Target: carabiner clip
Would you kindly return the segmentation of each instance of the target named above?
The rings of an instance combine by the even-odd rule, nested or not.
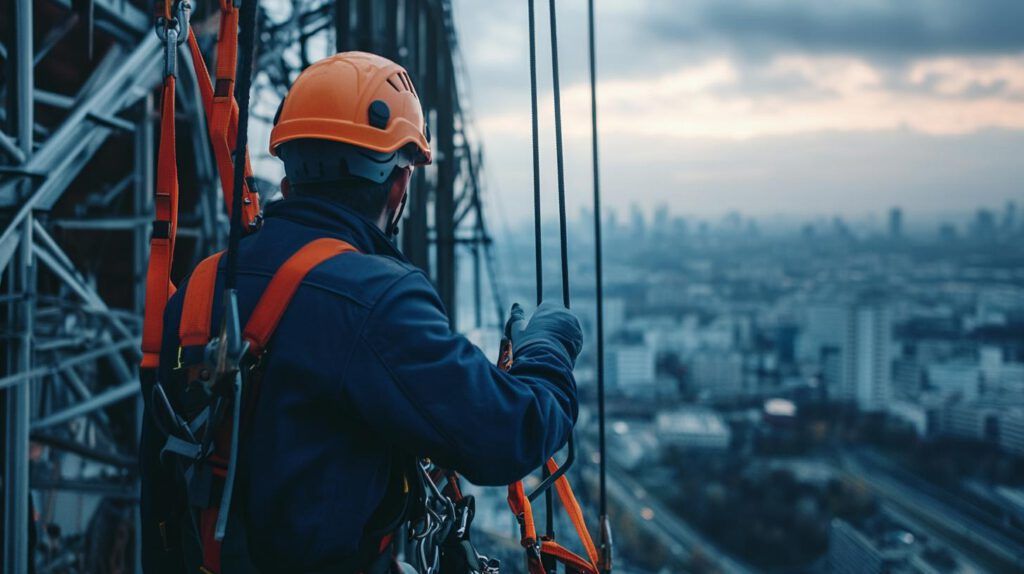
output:
[[[191,3],[187,0],[178,0],[176,12],[176,16],[169,20],[161,16],[157,18],[155,25],[155,33],[165,45],[165,64],[164,73],[165,77],[176,76],[177,66],[177,48],[187,40],[190,32],[189,22],[191,11]]]

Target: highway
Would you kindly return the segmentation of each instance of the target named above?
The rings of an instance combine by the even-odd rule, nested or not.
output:
[[[961,512],[952,506],[918,488],[912,488],[873,461],[871,457],[857,454],[842,455],[842,466],[849,476],[862,480],[886,503],[894,506],[922,521],[941,533],[960,550],[975,557],[987,567],[999,572],[1024,572],[1024,546],[995,529]]]

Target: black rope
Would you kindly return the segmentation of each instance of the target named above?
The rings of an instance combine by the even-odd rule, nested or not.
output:
[[[556,14],[556,0],[549,0],[551,46],[552,54],[552,74],[556,144],[557,180],[558,190],[560,238],[561,272],[563,303],[566,307],[570,308],[569,277],[567,241],[563,147],[558,56]]]
[[[603,303],[603,257],[599,157],[596,86],[596,65],[594,0],[588,0],[588,24],[592,148],[592,167],[594,215],[596,324],[596,348],[597,360],[596,375],[598,402],[599,499],[599,513],[601,525],[602,567],[605,572],[609,572],[611,568],[611,543],[607,512],[607,490],[606,486],[607,472],[605,393],[605,359]]]
[[[606,488],[605,409],[604,342],[603,299],[603,257],[599,162],[596,87],[596,67],[594,17],[594,0],[588,0],[589,59],[591,108],[593,194],[594,208],[595,272],[596,319],[597,341],[597,374],[600,474],[600,513],[603,517],[607,511]]]
[[[536,301],[539,306],[543,300],[543,273],[542,226],[540,176],[538,99],[537,78],[535,11],[534,0],[528,0],[531,97],[532,149],[533,157],[534,211],[535,267],[536,293]],[[554,515],[553,496],[549,489],[545,491],[546,533],[548,537],[554,538]],[[542,468],[543,483],[549,483],[550,474],[545,464]]]
[[[529,22],[529,43],[530,65],[532,138],[534,206],[535,271],[536,285],[536,302],[539,306],[543,299],[542,227],[539,152],[538,94],[537,83],[536,40],[534,0],[528,0]]]
[[[234,158],[234,170],[232,203],[227,254],[227,271],[225,279],[225,289],[235,289],[237,282],[237,252],[243,229],[242,214],[242,193],[245,174],[245,164],[247,144],[247,131],[255,45],[255,39],[257,24],[258,0],[243,1],[239,10],[239,32],[238,69],[235,96],[239,108],[238,125]]]

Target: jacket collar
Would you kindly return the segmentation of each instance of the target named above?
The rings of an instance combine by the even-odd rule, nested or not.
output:
[[[274,219],[284,219],[304,226],[322,230],[324,234],[338,237],[347,241],[363,253],[388,256],[407,262],[406,258],[377,226],[366,218],[340,203],[324,198],[309,196],[299,196],[285,199],[272,203],[265,208],[264,215],[268,223],[273,224]]]

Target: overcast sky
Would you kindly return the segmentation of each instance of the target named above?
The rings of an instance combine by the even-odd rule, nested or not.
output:
[[[607,205],[624,212],[635,201],[649,209],[662,204],[682,215],[713,216],[735,209],[750,215],[870,214],[901,205],[909,215],[962,211],[1024,197],[1024,1],[1014,0],[597,0],[598,84],[603,191]],[[532,190],[527,15],[525,1],[455,0],[456,16],[471,89],[470,101],[486,154],[489,192],[514,221],[529,215]],[[589,78],[587,72],[586,0],[558,1],[559,47],[569,203],[573,215],[590,203]],[[544,192],[551,199],[555,194],[548,3],[537,0]]]

